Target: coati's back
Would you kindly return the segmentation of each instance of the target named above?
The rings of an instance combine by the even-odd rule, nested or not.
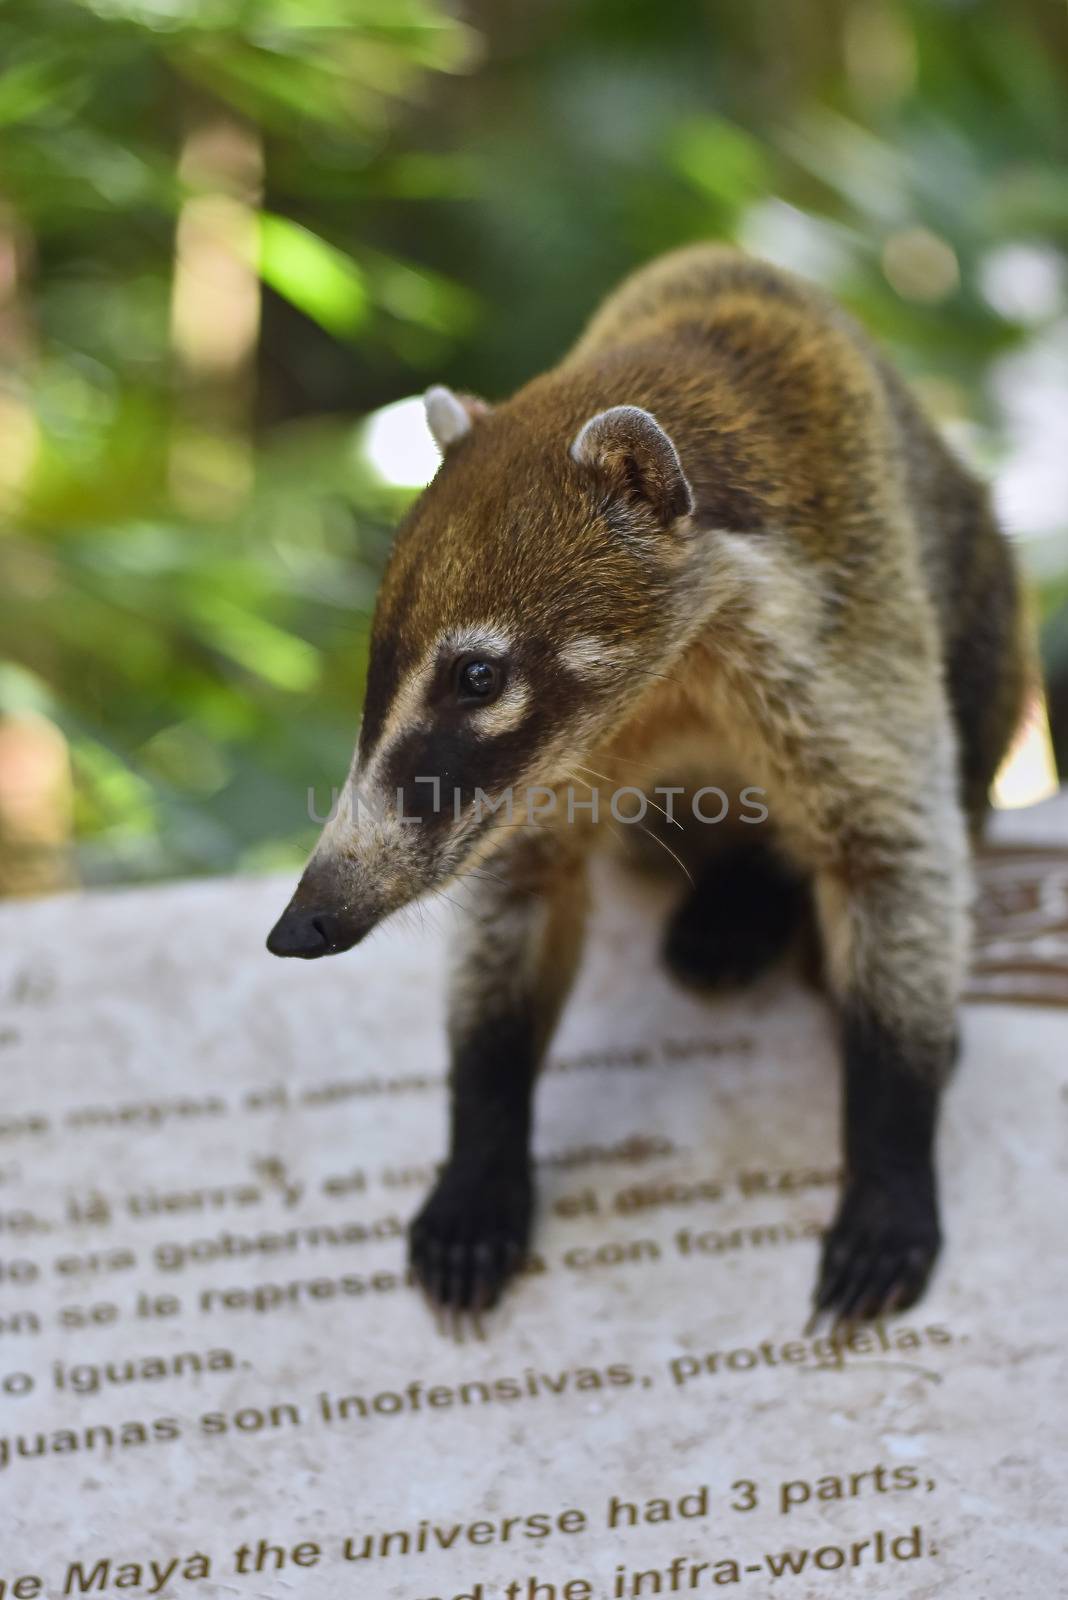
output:
[[[857,570],[867,564],[876,605],[892,605],[899,574],[876,551],[857,549],[854,535],[875,502],[899,499],[918,553],[925,588],[935,608],[951,701],[960,733],[963,798],[974,829],[982,818],[988,789],[1020,714],[1027,669],[1020,590],[1009,546],[994,518],[986,490],[947,448],[903,381],[855,322],[818,289],[769,264],[711,244],[679,250],[636,273],[600,308],[560,370],[645,361],[654,347],[664,364],[665,392],[661,408],[647,392],[646,403],[695,448],[685,458],[701,514],[733,527],[774,527],[790,531],[821,567],[845,564],[854,601],[864,590]]]

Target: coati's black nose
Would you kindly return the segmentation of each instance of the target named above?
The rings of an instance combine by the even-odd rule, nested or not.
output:
[[[297,910],[289,905],[275,924],[267,938],[267,949],[275,956],[312,958],[325,954],[327,949],[327,938],[318,918],[313,913]]]
[[[266,941],[268,951],[277,956],[310,959],[342,952],[351,948],[369,931],[369,924],[355,922],[340,914],[306,909],[290,904],[272,929]]]

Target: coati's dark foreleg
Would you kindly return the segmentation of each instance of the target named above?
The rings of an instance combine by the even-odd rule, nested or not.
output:
[[[934,1151],[937,1110],[941,1086],[952,1060],[952,1042],[936,1044],[887,1023],[863,1003],[853,1001],[843,1016],[843,1147],[845,1179],[836,1220],[825,1239],[815,1303],[817,1310],[833,1312],[837,1320],[867,1319],[910,1307],[922,1294],[941,1244]]]
[[[787,863],[763,840],[739,838],[730,841],[704,864],[693,889],[668,922],[663,954],[670,970],[684,984],[704,988],[741,986],[751,981],[783,955],[800,926],[808,902],[805,877]]]
[[[453,973],[449,1000],[450,1082],[450,1130],[448,1154],[437,1183],[410,1228],[409,1251],[413,1273],[433,1302],[450,1312],[481,1311],[494,1305],[507,1281],[521,1267],[528,1248],[534,1200],[531,1154],[532,1096],[537,1069],[577,965],[585,908],[585,875],[581,862],[543,860],[545,845],[525,854],[523,845],[492,861],[493,877],[477,875],[469,931]]]
[[[842,1320],[874,1317],[912,1305],[923,1292],[941,1244],[934,1149],[938,1101],[955,1056],[956,1006],[963,970],[968,892],[963,820],[955,803],[945,802],[942,821],[925,844],[903,843],[896,860],[886,860],[886,839],[879,842],[879,862],[854,858],[846,871],[822,876],[817,887],[829,976],[840,1005],[843,1058],[843,1135],[844,1183],[837,1215],[824,1243],[814,1306]]]

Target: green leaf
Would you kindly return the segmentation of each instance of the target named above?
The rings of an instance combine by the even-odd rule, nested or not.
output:
[[[284,217],[262,211],[259,217],[259,271],[264,281],[329,332],[349,339],[365,325],[370,310],[364,273],[352,258],[307,228]]]

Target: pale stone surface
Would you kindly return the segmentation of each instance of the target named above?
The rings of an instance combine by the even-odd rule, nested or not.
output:
[[[1068,1588],[1064,1503],[1068,1466],[1064,1181],[1068,1152],[1068,799],[999,820],[1000,838],[1041,845],[991,863],[962,1071],[948,1098],[941,1142],[948,1251],[925,1303],[843,1351],[802,1334],[836,1164],[837,1074],[824,1005],[781,973],[738,1000],[702,1003],[673,988],[654,957],[669,889],[606,872],[591,948],[539,1096],[540,1262],[489,1323],[486,1343],[446,1341],[402,1278],[403,1230],[444,1140],[442,968],[453,913],[443,905],[384,929],[350,957],[314,964],[273,962],[261,942],[288,889],[277,881],[202,883],[0,908],[0,1594],[44,1592],[222,1596],[615,1600],[632,1594],[861,1595],[1019,1600]],[[613,1494],[650,1519],[605,1527]]]

